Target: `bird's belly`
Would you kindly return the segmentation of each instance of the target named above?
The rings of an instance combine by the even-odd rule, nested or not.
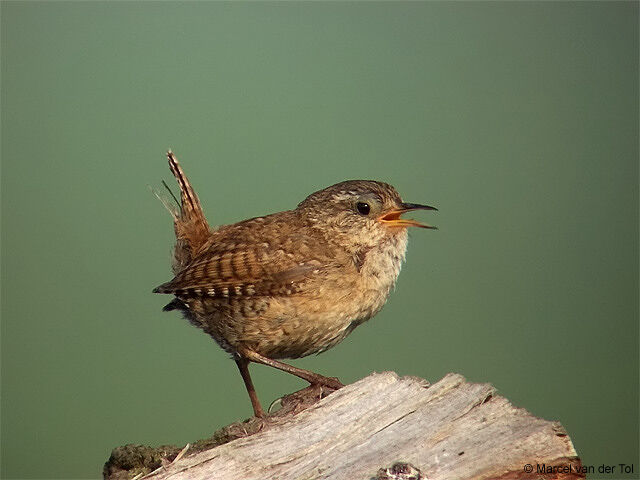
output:
[[[325,297],[319,298],[314,295],[303,295],[293,297],[269,300],[269,309],[263,314],[249,321],[244,321],[237,337],[241,343],[270,358],[297,358],[325,351],[340,342],[351,332],[354,319],[359,319],[368,313],[362,311],[361,304],[357,309],[345,308],[344,302],[334,297],[330,299]]]
[[[245,323],[243,330],[243,339],[260,353],[270,358],[297,358],[322,352],[338,344],[358,326],[378,313],[385,304],[396,277],[381,281],[378,277],[370,279],[359,276],[347,282],[338,282],[334,285],[329,285],[325,282],[317,288],[308,289],[302,294],[270,300],[268,310],[254,321]]]
[[[344,339],[355,327],[375,315],[383,307],[388,291],[345,289],[333,292],[319,291],[286,297],[257,297],[250,300],[245,298],[241,301],[190,301],[187,317],[195,325],[201,328],[215,339],[220,346],[229,353],[235,353],[240,345],[247,347],[263,355],[273,359],[296,358],[322,352],[334,346]]]

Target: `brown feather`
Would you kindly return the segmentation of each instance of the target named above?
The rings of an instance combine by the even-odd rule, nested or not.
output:
[[[175,274],[189,264],[209,238],[211,230],[205,217],[199,200],[173,152],[169,150],[167,156],[170,169],[177,181],[181,192],[181,207],[178,217],[174,216],[174,229],[176,236],[176,244],[174,250],[173,269]]]
[[[181,296],[198,296],[221,297],[244,296],[276,296],[296,293],[306,281],[323,275],[326,270],[344,261],[339,253],[328,250],[319,257],[315,247],[320,240],[293,233],[273,239],[262,235],[263,232],[275,227],[286,230],[290,224],[286,217],[295,213],[286,211],[285,218],[278,216],[269,216],[248,220],[235,225],[233,229],[223,226],[211,233],[208,244],[199,255],[195,258],[170,281],[159,286],[155,291],[159,293],[171,293]],[[238,230],[246,226],[258,241],[262,236],[263,242],[257,241],[250,246],[234,243],[238,235]]]

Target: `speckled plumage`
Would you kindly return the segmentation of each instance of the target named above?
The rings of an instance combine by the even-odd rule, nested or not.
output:
[[[198,199],[173,155],[169,152],[169,162],[181,188],[182,208],[173,212],[177,240],[173,263],[175,278],[153,290],[158,293],[174,294],[175,298],[165,309],[180,309],[193,324],[212,336],[221,347],[237,358],[250,351],[270,359],[296,358],[322,352],[340,342],[358,325],[374,316],[383,306],[397,279],[407,246],[407,225],[428,226],[397,219],[402,211],[429,207],[404,203],[393,187],[385,183],[359,180],[343,182],[311,194],[295,209],[216,228],[209,227],[202,213]],[[365,216],[358,209],[365,202],[371,211]]]

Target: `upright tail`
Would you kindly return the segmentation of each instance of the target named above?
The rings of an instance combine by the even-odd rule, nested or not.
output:
[[[192,187],[173,152],[169,149],[167,155],[169,166],[179,185],[181,193],[181,204],[180,211],[174,217],[174,228],[176,236],[176,243],[174,251],[173,268],[174,274],[183,269],[194,257],[206,242],[212,232],[202,210],[199,199]]]

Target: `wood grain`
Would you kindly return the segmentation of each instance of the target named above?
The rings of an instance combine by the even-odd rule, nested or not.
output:
[[[481,479],[564,479],[585,478],[578,472],[581,464],[568,435],[559,423],[536,418],[523,409],[514,407],[490,385],[470,383],[458,374],[450,374],[429,387],[426,381],[413,377],[400,377],[393,372],[375,373],[328,396],[298,413],[267,420],[259,432],[204,451],[186,456],[143,478],[157,480],[243,479],[248,480],[368,479],[393,477],[377,477],[379,470],[404,461],[419,469],[422,477],[430,480]],[[571,473],[540,474],[536,469],[536,465],[571,467]],[[533,465],[533,472],[524,471],[527,464]]]

